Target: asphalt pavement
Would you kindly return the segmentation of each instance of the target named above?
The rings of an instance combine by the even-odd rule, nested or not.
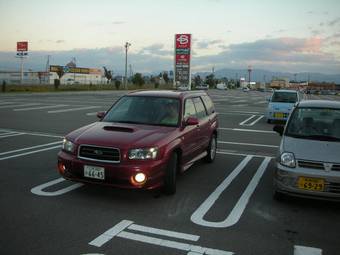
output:
[[[274,158],[280,142],[280,136],[272,130],[274,124],[267,124],[264,115],[268,93],[255,91],[245,92],[238,90],[209,90],[219,116],[218,154],[214,164],[198,162],[178,178],[176,195],[167,196],[158,191],[135,191],[75,183],[61,179],[56,169],[57,157],[63,136],[76,128],[97,121],[96,112],[106,110],[125,92],[106,91],[96,92],[60,93],[0,94],[0,244],[0,254],[147,254],[227,255],[231,254],[248,255],[333,255],[340,254],[339,234],[340,224],[340,203],[291,198],[280,202],[273,199],[272,177],[274,168]],[[339,96],[313,95],[312,99],[340,100]]]

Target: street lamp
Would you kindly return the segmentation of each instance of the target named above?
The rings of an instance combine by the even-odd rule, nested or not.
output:
[[[126,42],[124,46],[125,48],[125,82],[124,86],[126,90],[127,88],[127,55],[128,49],[131,45],[130,43]]]

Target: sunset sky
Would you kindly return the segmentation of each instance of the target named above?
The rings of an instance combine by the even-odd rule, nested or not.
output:
[[[124,69],[124,43],[128,40],[132,45],[129,51],[129,62],[136,72],[149,72],[172,69],[173,64],[173,49],[174,33],[191,33],[194,41],[192,46],[193,50],[192,65],[193,71],[207,71],[213,68],[245,68],[249,65],[259,69],[266,69],[275,71],[340,73],[340,0],[285,0],[238,1],[220,0],[160,0],[156,1],[146,0],[100,0],[96,1],[80,0],[60,0],[56,1],[42,0],[0,0],[0,70],[18,69],[18,59],[15,58],[16,42],[28,40],[29,44],[29,55],[24,67],[42,71],[45,67],[47,55],[51,55],[51,64],[65,64],[76,56],[78,66],[89,67],[100,67],[104,65],[118,72]]]

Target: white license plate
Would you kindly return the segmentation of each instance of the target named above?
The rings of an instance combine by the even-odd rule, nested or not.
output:
[[[97,179],[104,180],[105,178],[105,169],[103,167],[99,167],[95,166],[84,165],[84,177],[92,178]]]

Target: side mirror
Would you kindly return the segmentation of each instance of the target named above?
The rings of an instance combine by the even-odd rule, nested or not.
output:
[[[273,127],[273,131],[274,131],[280,134],[280,136],[282,136],[284,131],[284,126],[282,125],[276,125]]]
[[[199,124],[199,120],[197,118],[193,117],[188,117],[186,121],[185,122],[186,126],[192,126],[197,125]]]
[[[103,120],[104,115],[105,117],[106,111],[100,111],[102,112],[97,112],[96,116],[101,120],[102,118]]]

